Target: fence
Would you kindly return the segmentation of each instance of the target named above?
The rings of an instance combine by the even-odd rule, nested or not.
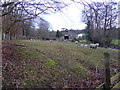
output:
[[[114,90],[112,89],[120,87],[119,84],[120,86],[120,80],[119,82],[120,77],[118,76],[120,76],[120,72],[119,72],[114,76],[111,78],[110,77],[110,64],[109,63],[110,57],[109,53],[104,53],[104,75],[105,73],[104,78],[104,83],[103,83],[96,88],[97,90],[102,88],[106,90],[106,89],[109,90],[111,90],[109,89]],[[118,83],[111,89],[111,84],[115,82],[117,79],[118,81]]]

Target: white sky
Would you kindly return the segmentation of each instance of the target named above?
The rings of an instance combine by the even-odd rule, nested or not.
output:
[[[74,4],[74,3],[70,5],[70,6],[63,9],[62,8],[62,12],[60,12],[52,13],[48,15],[42,15],[43,18],[50,23],[52,29],[56,31],[57,30],[61,30],[61,28],[74,29],[78,29],[80,30],[85,28],[86,26],[87,25],[83,23],[81,19],[82,14],[81,12],[83,8],[82,5],[78,4]],[[112,0],[85,0],[83,0],[87,2],[94,1],[103,1],[108,2],[106,1],[110,1]],[[30,1],[28,0],[10,0],[13,1]],[[69,3],[70,3],[70,0],[63,0],[66,4],[66,2]],[[120,0],[113,0],[112,1],[119,2]],[[41,1],[39,0],[33,0],[36,1]],[[74,0],[77,1],[81,1],[79,0]],[[5,0],[1,0],[3,1]]]
[[[57,30],[61,30],[61,28],[74,29],[80,29],[80,30],[85,28],[86,24],[83,23],[81,19],[82,13],[81,14],[82,8],[82,6],[75,4],[74,4],[70,5],[70,6],[63,9],[62,12],[51,13],[53,14],[43,16],[50,24],[54,31],[55,30],[56,31]],[[119,2],[120,0],[115,0],[113,1]],[[97,0],[92,0],[93,1],[99,1]],[[106,1],[111,1],[109,0],[103,0]],[[91,0],[89,0],[86,0],[87,2]]]
[[[82,8],[77,8],[74,4],[69,7],[63,9],[62,12],[52,13],[54,14],[44,16],[47,21],[50,22],[51,25],[54,30],[61,30],[61,28],[74,29],[84,29],[86,25],[82,22],[81,23],[81,19],[80,15],[81,17],[81,12]]]
[[[81,15],[82,5],[80,9],[77,5],[73,4],[71,5],[70,6],[63,9],[62,12],[59,12],[53,13],[49,15],[45,15],[44,17],[50,24],[54,31],[55,30],[61,30],[61,28],[74,29],[84,29],[86,25],[82,22],[81,21],[81,16],[80,18]]]

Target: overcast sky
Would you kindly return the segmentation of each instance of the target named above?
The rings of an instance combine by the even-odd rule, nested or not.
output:
[[[63,9],[62,8],[62,12],[51,13],[53,14],[43,16],[50,24],[52,28],[52,29],[56,31],[57,30],[61,30],[61,28],[74,29],[80,29],[80,30],[85,28],[86,26],[87,25],[83,23],[81,19],[82,12],[81,14],[81,12],[83,8],[82,5],[79,4],[79,5],[73,3],[73,4],[70,5],[70,6]],[[119,0],[115,0],[113,1],[119,2]],[[90,0],[87,0],[87,3],[89,1],[90,3]],[[97,0],[91,0],[94,1],[99,1]],[[109,0],[103,0],[106,1],[111,1]]]
[[[74,29],[84,29],[86,25],[81,21],[81,12],[83,7],[81,6],[76,5],[78,4],[74,4],[70,5],[70,6],[63,9],[61,10],[63,11],[59,12],[53,13],[49,15],[45,15],[44,17],[50,24],[54,31],[55,30],[61,30],[61,28]]]
[[[52,14],[46,15],[41,16],[47,21],[50,23],[52,29],[56,31],[57,30],[61,30],[61,28],[73,29],[77,29],[81,30],[85,28],[86,26],[87,25],[83,23],[81,19],[82,14],[81,11],[83,10],[83,6],[79,4],[72,3],[71,5],[63,9],[62,8],[62,12],[50,13]],[[102,1],[106,2],[111,1],[119,2],[120,0],[85,0],[86,2],[97,1]],[[63,0],[66,4],[66,2],[70,3],[69,1],[71,0]],[[35,1],[41,1],[39,0],[32,0]],[[20,1],[24,1],[24,0],[17,0]],[[17,1],[15,0],[10,0],[13,1]],[[77,1],[81,1],[79,0],[74,0]],[[26,0],[25,1],[29,1],[30,0]],[[1,0],[3,1],[5,0]],[[37,23],[37,21],[35,22]],[[37,24],[35,25],[37,26]]]

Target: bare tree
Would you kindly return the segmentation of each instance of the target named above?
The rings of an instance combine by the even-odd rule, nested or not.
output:
[[[110,30],[115,27],[117,26],[116,20],[117,16],[117,11],[116,7],[117,3],[113,2],[107,2],[109,3],[101,2],[93,2],[89,4],[90,3],[85,2],[81,3],[84,5],[83,17],[84,17],[83,21],[88,25],[90,32],[89,32],[91,36],[90,36],[93,42],[99,42],[103,45],[104,43],[104,46],[110,45],[109,44],[111,40],[110,37]]]
[[[44,39],[49,38],[49,26],[50,26],[48,22],[45,20],[41,18],[40,18],[38,26],[40,27],[37,29],[38,34],[37,35],[39,39]]]
[[[49,14],[49,13],[58,11],[67,6],[67,4],[66,4],[61,0],[46,0],[36,1],[38,2],[31,0],[33,1],[25,2],[11,2],[7,1],[1,2],[1,5],[0,6],[2,10],[2,15],[1,15],[3,23],[3,32],[10,34],[11,37],[11,31],[14,26],[15,28],[16,23],[28,20],[33,19],[42,14]]]

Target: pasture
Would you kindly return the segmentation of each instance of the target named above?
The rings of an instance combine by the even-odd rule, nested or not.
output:
[[[36,40],[14,40],[16,41],[12,41],[6,42],[9,44],[3,43],[3,54],[4,52],[3,59],[3,86],[8,87],[33,88],[68,88],[72,87],[73,88],[77,87],[82,88],[87,88],[85,87],[93,88],[97,87],[99,84],[103,83],[104,70],[104,59],[103,52],[115,52],[115,53],[114,57],[111,57],[110,62],[111,72],[111,76],[112,76],[117,73],[118,65],[118,61],[115,57],[117,57],[115,55],[118,54],[116,50],[107,50],[99,48],[100,50],[93,49],[85,47],[80,47],[80,45],[78,44],[73,43],[69,42],[57,42],[59,41],[52,42]],[[8,53],[4,50],[6,50],[9,49],[13,52]],[[6,47],[7,45],[7,49],[5,49]],[[6,65],[7,62],[7,67]]]
[[[111,44],[120,46],[120,40],[113,40],[112,39]]]

